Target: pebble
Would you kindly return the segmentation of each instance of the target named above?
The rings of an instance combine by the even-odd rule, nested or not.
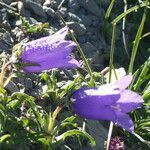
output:
[[[43,7],[43,8],[47,15],[53,18],[56,16],[55,13],[55,12],[52,8],[44,6]]]
[[[85,35],[83,35],[78,37],[77,36],[77,40],[80,41],[78,42],[82,44],[86,42],[86,39]]]
[[[69,11],[74,13],[79,9],[79,5],[78,0],[68,0],[68,5]]]
[[[7,14],[7,10],[4,8],[0,10],[0,28],[3,28],[7,30],[7,31],[11,31],[11,27],[8,20]]]
[[[67,21],[74,21],[80,23],[82,22],[81,18],[79,18],[76,14],[69,12],[68,13]]]
[[[87,146],[82,150],[88,150],[86,149],[91,150],[104,150],[104,143],[107,139],[108,132],[107,131],[105,127],[104,129],[104,126],[98,121],[87,120],[87,124],[86,125],[89,130],[90,135],[93,137],[96,142],[96,146],[92,148],[87,143]]]
[[[57,12],[65,19],[67,16],[68,18],[68,15],[67,8],[63,7],[61,7]]]
[[[32,89],[33,85],[32,80],[29,78],[28,78],[24,80],[25,89],[28,90]]]
[[[86,26],[88,27],[92,24],[92,20],[90,19],[91,18],[86,15],[82,15],[82,13],[80,17],[82,19],[82,23]]]
[[[66,22],[66,23],[70,29],[72,29],[77,36],[81,36],[85,34],[86,32],[86,27],[82,24],[75,22]]]
[[[46,14],[43,9],[43,7],[39,4],[30,0],[26,0],[25,5],[26,8],[30,10],[36,15],[42,17],[39,19],[43,18],[46,19]]]
[[[8,4],[8,5],[12,3],[14,1],[12,0],[2,0],[2,2]]]
[[[46,0],[43,5],[44,6],[50,7],[55,10],[59,9],[58,8],[58,7],[62,1],[63,0]]]
[[[19,92],[19,88],[17,86],[14,82],[10,81],[6,86],[5,88],[10,92],[12,93],[17,92]]]
[[[92,58],[93,52],[94,54],[97,50],[98,49],[89,42],[87,42],[83,44],[82,43],[81,47],[85,54],[86,54],[87,58]]]
[[[10,51],[13,43],[13,40],[10,34],[10,33],[3,29],[0,29],[0,51]]]
[[[79,5],[81,6],[93,14],[98,17],[101,17],[101,13],[100,9],[101,9],[94,0],[78,0]]]
[[[24,6],[23,2],[22,1],[18,1],[17,6],[18,4],[18,10],[20,15],[24,16],[25,15]]]
[[[41,5],[43,4],[45,0],[32,0],[35,2]]]
[[[43,6],[45,6],[49,7],[50,6],[51,0],[45,0],[45,3],[44,1]]]

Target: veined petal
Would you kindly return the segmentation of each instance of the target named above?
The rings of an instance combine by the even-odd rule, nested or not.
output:
[[[56,58],[48,59],[50,60],[41,62],[38,66],[30,66],[24,67],[24,71],[27,72],[31,72],[29,73],[36,72],[42,72],[44,70],[48,70],[54,68],[58,68],[65,69],[75,67],[73,68],[80,67],[80,65],[78,61],[74,59],[70,58],[59,59],[57,56]],[[57,61],[58,60],[60,61]]]
[[[117,88],[122,89],[123,89],[127,88],[130,84],[133,78],[133,76],[131,75],[127,75],[123,77],[112,84],[113,85]]]
[[[132,91],[128,90],[122,90],[120,93],[121,96],[120,97],[116,103],[116,106],[117,104],[120,108],[121,112],[126,113],[130,112],[136,109],[141,106],[144,101],[140,95]]]
[[[117,118],[117,120],[112,122],[117,123],[117,125],[121,126],[123,128],[128,131],[132,133],[134,132],[134,124],[132,120],[129,116],[130,115],[126,114],[120,112],[116,112]]]
[[[24,71],[29,72],[41,72],[44,70],[48,70],[54,68],[63,68],[61,69],[68,68],[78,67],[80,66],[78,61],[72,58],[70,55],[71,52],[76,45],[76,43],[72,41],[66,40],[64,40],[65,37],[68,32],[68,28],[66,27],[63,28],[53,35],[29,42],[24,45],[24,50],[21,57],[22,61],[27,64],[26,65],[23,69]]]
[[[120,95],[117,93],[110,91],[113,93],[108,93],[108,95],[106,94],[107,95],[102,94],[102,91],[100,91],[96,88],[82,88],[78,90],[73,94],[72,99],[73,103],[72,104],[72,108],[75,113],[81,117],[84,118],[95,120],[107,120],[116,119],[115,111],[109,106],[114,103],[119,99]]]
[[[91,88],[83,87],[78,90],[73,94],[72,98],[76,100],[77,101],[87,100],[87,102],[94,101],[98,103],[100,105],[110,105],[115,103],[120,97],[120,92],[119,90],[115,90],[107,88],[104,87],[106,86],[102,86],[98,88]]]
[[[116,120],[116,115],[113,109],[112,110],[109,106],[101,105],[99,104],[99,100],[98,102],[97,99],[90,100],[84,99],[80,99],[82,100],[77,101],[75,99],[72,100],[75,100],[73,103],[72,104],[72,108],[73,110],[79,117],[93,120],[112,120],[110,119]]]
[[[25,46],[24,50],[22,54],[22,57],[21,57],[24,62],[29,62],[27,61],[34,62],[40,62],[47,59],[53,55],[54,57],[55,53],[56,53],[56,54],[60,52],[62,52],[67,55],[69,55],[69,54],[73,49],[76,45],[76,43],[72,41],[60,40],[62,41],[53,41],[53,44],[52,42],[46,43],[44,44],[43,42],[42,44],[37,46],[36,44],[32,45],[29,45]]]
[[[25,51],[35,50],[38,51],[38,48],[45,47],[48,45],[48,46],[52,46],[51,45],[56,43],[62,40],[64,40],[68,32],[68,27],[66,26],[64,27],[54,34],[50,36],[43,37],[36,40],[31,41],[26,43],[24,46],[25,47],[24,50]]]

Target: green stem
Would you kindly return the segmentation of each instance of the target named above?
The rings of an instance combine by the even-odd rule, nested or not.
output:
[[[133,7],[132,7],[125,12],[121,14],[112,21],[113,24],[116,24],[117,23],[123,18],[130,13],[134,11],[137,11],[139,8],[147,6],[146,7],[149,5],[150,5],[150,2],[146,2],[148,3],[144,2],[141,4],[137,5]]]
[[[76,39],[74,35],[71,31],[69,31],[70,35],[73,40],[77,45],[77,48],[84,62],[89,74],[91,77],[92,80],[93,78],[93,76],[92,71],[88,62],[88,60],[87,60],[83,51]]]
[[[111,77],[113,65],[113,60],[115,45],[116,31],[116,24],[113,24],[113,29],[112,36],[111,45],[110,56],[109,69],[109,82],[111,82]]]
[[[87,59],[86,58],[84,53],[78,42],[75,37],[73,33],[69,30],[69,33],[74,42],[77,44],[77,48],[81,56],[82,60],[83,60],[89,74],[91,78],[90,83],[88,83],[92,86],[96,85],[95,84],[94,78],[93,77],[92,70]],[[65,26],[66,24],[66,23],[64,19],[58,14],[56,14],[61,20],[62,21]]]
[[[116,0],[111,0],[111,2],[107,10],[105,17],[105,19],[108,19],[111,13],[113,7]]]
[[[111,46],[110,55],[109,70],[109,84],[111,81],[111,77],[113,66],[113,59],[115,46],[116,32],[116,24],[113,24],[113,30],[112,35]],[[109,150],[109,147],[112,134],[113,128],[113,122],[110,122],[110,125],[108,133],[107,142],[107,146],[106,150]]]
[[[141,23],[139,27],[136,35],[135,40],[132,51],[130,63],[129,67],[129,71],[127,72],[132,73],[133,71],[134,63],[137,52],[139,45],[143,30],[146,18],[146,14],[148,2],[148,0],[146,2],[146,7],[145,7],[142,19]]]

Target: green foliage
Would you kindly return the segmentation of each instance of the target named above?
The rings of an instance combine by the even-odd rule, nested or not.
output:
[[[150,109],[149,105],[150,103],[150,86],[149,82],[150,76],[150,58],[148,55],[148,59],[142,64],[141,62],[141,67],[137,67],[135,61],[137,53],[139,49],[140,43],[143,36],[142,35],[144,28],[145,23],[147,19],[148,12],[147,8],[148,9],[150,4],[148,0],[145,1],[128,9],[124,12],[115,18],[112,22],[112,28],[113,26],[112,35],[111,47],[110,56],[110,63],[109,61],[110,70],[109,79],[111,79],[111,72],[113,67],[114,59],[115,45],[117,33],[116,35],[116,29],[119,22],[123,19],[129,14],[139,10],[140,8],[144,7],[144,10],[142,19],[137,31],[133,44],[132,52],[130,58],[130,63],[128,67],[128,71],[134,75],[134,80],[132,84],[130,85],[130,89],[131,89],[137,92],[142,95],[142,96],[145,101],[144,105],[141,109],[137,110],[132,113],[132,118],[134,119],[135,127],[135,131],[138,136],[135,137],[135,136],[128,134],[124,132],[123,131],[122,136],[127,137],[127,143],[125,144],[131,143],[128,145],[132,145],[133,146],[128,146],[132,149],[137,148],[136,142],[140,139],[142,143],[141,145],[144,149],[147,148],[150,143],[149,141],[150,137],[149,130],[150,132],[150,119],[149,115]],[[106,14],[106,20],[110,17],[113,6],[115,1],[112,0]],[[138,68],[134,73],[135,68]],[[138,137],[139,139],[136,138]]]
[[[33,33],[31,34],[40,33],[44,33],[48,31],[45,29],[49,28],[49,24],[47,23],[42,23],[35,25],[30,24],[29,21],[28,21],[23,17],[20,18],[22,23],[22,27],[26,30],[27,33]]]
[[[4,84],[0,86],[0,149],[15,149],[39,149],[52,150],[56,149],[63,150],[74,145],[76,149],[83,149],[89,141],[92,147],[96,145],[96,143],[92,137],[86,132],[82,128],[83,121],[75,116],[70,109],[70,97],[73,92],[82,86],[98,86],[104,83],[106,80],[102,72],[92,72],[90,65],[83,52],[74,35],[70,31],[70,37],[77,43],[79,52],[87,70],[85,75],[80,69],[71,71],[73,72],[69,77],[69,71],[62,71],[55,69],[39,74],[34,82],[34,87],[39,88],[38,93],[40,95],[32,94],[33,91],[23,93],[19,88],[20,92],[16,92],[12,93],[7,90],[6,86],[12,79],[11,75],[14,73],[9,75]],[[118,24],[124,19],[128,20],[127,16],[144,9],[142,19],[135,34],[133,41],[129,42],[133,45],[128,68],[126,67],[129,72],[132,72],[134,76],[134,80],[132,84],[129,88],[139,93],[144,98],[144,106],[135,111],[130,114],[134,121],[136,134],[142,137],[141,143],[141,148],[147,149],[148,141],[150,138],[150,69],[150,57],[148,56],[144,57],[145,62],[143,63],[138,62],[138,66],[136,61],[142,41],[145,37],[149,36],[149,32],[145,33],[144,28],[147,22],[149,8],[150,6],[150,2],[146,1],[141,1],[141,3],[135,5],[133,1],[129,2],[132,6],[112,20],[110,19],[113,10],[118,1],[116,0],[112,0],[106,13],[105,22],[106,28],[109,29],[109,36],[112,35],[110,54],[109,73],[109,82],[111,82],[111,71],[114,70],[114,66],[115,59],[114,54],[120,55],[115,47],[117,43],[117,34]],[[21,27],[25,33],[35,34],[38,33],[45,33],[50,25],[46,23],[35,25],[30,24],[26,19],[21,17]],[[140,141],[137,137],[117,128],[117,132],[112,133],[115,136],[120,136],[126,138],[125,145],[131,149],[137,149],[136,143]],[[13,54],[20,56],[22,49],[22,42],[13,48]],[[19,78],[29,76],[21,72],[18,67],[19,72],[15,77]],[[108,21],[112,21],[112,26]]]

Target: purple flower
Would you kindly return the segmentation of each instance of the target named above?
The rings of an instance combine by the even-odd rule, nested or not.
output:
[[[66,40],[65,39],[66,36],[68,32],[68,28],[66,27],[63,28],[51,36],[44,37],[27,43],[24,45],[24,49],[21,56],[22,61],[26,64],[31,64],[29,65],[24,67],[23,70],[26,72],[40,72],[44,70],[48,70],[54,68],[66,68],[79,67],[79,64],[77,60],[73,59],[70,55],[71,51],[76,47],[76,43],[72,41]]]
[[[123,77],[119,80],[114,83],[110,84],[106,84],[101,86],[98,88],[81,88],[74,93],[72,97],[72,108],[75,113],[82,118],[90,119],[95,120],[108,120],[112,121],[125,129],[130,132],[134,132],[134,124],[133,122],[127,113],[132,111],[141,106],[143,102],[143,100],[140,95],[130,90],[126,90],[125,88],[130,84],[132,80],[132,75],[128,75]]]

